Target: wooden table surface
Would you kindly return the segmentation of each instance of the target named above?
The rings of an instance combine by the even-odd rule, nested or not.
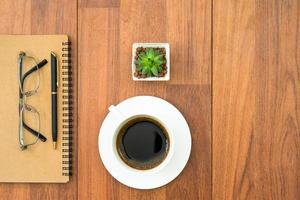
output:
[[[224,0],[88,0],[2,0],[0,6],[0,34],[68,34],[72,42],[75,111],[74,146],[74,175],[68,184],[0,184],[0,199],[117,199],[143,200],[170,199],[282,199],[293,200],[300,199],[300,2],[296,0]],[[185,169],[175,181],[158,189],[145,191],[128,188],[111,177],[100,160],[97,146],[99,128],[108,111],[108,106],[137,95],[152,95],[164,98],[176,106],[184,115],[190,126],[193,143],[191,157]],[[133,42],[169,42],[171,47],[171,82],[132,82],[131,77],[131,48]]]

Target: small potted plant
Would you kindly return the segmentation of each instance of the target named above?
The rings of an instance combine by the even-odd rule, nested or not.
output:
[[[133,80],[138,81],[168,81],[170,78],[170,51],[168,43],[134,43],[132,53],[132,74]]]

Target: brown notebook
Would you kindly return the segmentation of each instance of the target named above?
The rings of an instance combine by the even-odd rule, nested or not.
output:
[[[1,94],[0,103],[0,182],[68,182],[71,171],[71,125],[70,125],[72,114],[70,94],[71,80],[71,68],[70,43],[66,35],[0,35],[0,64],[1,68],[0,77]],[[34,57],[39,61],[45,59],[49,62],[40,70],[40,82],[37,94],[27,98],[27,103],[35,107],[40,114],[40,131],[47,139],[46,143],[39,141],[35,144],[22,151],[19,144],[19,100],[18,57],[20,50]],[[51,125],[51,52],[56,53],[58,60],[58,74],[59,86],[57,90],[58,98],[58,129],[57,150],[53,149]],[[26,122],[28,125],[36,123],[36,119],[28,117]],[[24,133],[26,138],[31,141],[33,136],[25,130]],[[36,76],[34,80],[36,83]]]

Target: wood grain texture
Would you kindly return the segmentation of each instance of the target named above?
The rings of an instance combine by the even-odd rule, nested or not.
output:
[[[179,177],[169,184],[166,191],[166,199],[206,199],[211,199],[211,125],[211,107],[206,105],[211,105],[211,89],[209,85],[188,85],[168,85],[166,89],[165,99],[170,102],[178,108],[180,108],[180,110],[185,117],[189,125],[192,136],[192,150],[190,158],[186,168]]]
[[[52,1],[36,0],[21,0],[15,1],[3,0],[0,9],[0,34],[43,34],[64,33],[71,37],[73,54],[75,116],[77,116],[77,95],[79,97],[78,146],[75,127],[75,149],[78,149],[78,161],[75,150],[75,175],[69,184],[0,184],[0,199],[150,199],[300,199],[300,132],[299,128],[300,108],[300,44],[299,31],[300,3],[296,0],[255,0],[245,1],[237,0],[221,1],[213,0],[213,10],[211,0],[170,0],[152,1],[126,0],[78,0],[78,6],[75,0]],[[185,169],[179,177],[168,185],[155,190],[142,191],[129,188],[119,183],[108,174],[99,157],[97,142],[100,125],[107,113],[107,107],[112,104],[116,104],[129,97],[138,95],[152,95],[161,97],[169,101],[179,108],[188,121],[192,133],[193,143],[191,158]],[[131,77],[131,47],[133,42],[169,42],[171,47],[171,81],[165,83],[132,82]],[[79,95],[77,94],[77,23],[79,23]],[[79,22],[77,22],[77,10],[79,14]]]
[[[79,199],[163,199],[182,199],[187,197],[191,199],[211,199],[211,123],[210,50],[209,45],[211,40],[210,29],[210,1],[180,0],[147,1],[129,0],[122,0],[119,7],[112,6],[104,8],[80,5],[79,12],[79,63],[80,67],[79,76],[79,139],[79,183],[78,187]],[[133,189],[123,185],[115,180],[105,169],[100,159],[97,145],[100,126],[107,113],[108,105],[117,104],[124,99],[137,95],[152,95],[162,97],[175,104],[188,120],[192,133],[193,140],[192,159],[179,177],[168,185],[158,189],[145,191]],[[171,82],[133,82],[131,76],[131,50],[133,42],[169,42],[171,46],[171,62],[178,61],[171,64]],[[176,29],[182,30],[182,35],[177,37]],[[202,13],[197,19],[196,9]],[[175,20],[182,20],[183,23],[174,23]],[[200,27],[205,27],[209,30],[200,30]]]
[[[104,8],[119,7],[120,1],[121,0],[79,0],[80,3],[80,7],[82,7],[89,8],[87,7],[96,8]]]
[[[280,1],[273,0],[267,1],[237,1],[232,0],[228,1],[214,1],[213,18],[213,162],[213,199],[286,199],[293,200],[300,199],[300,105],[300,39],[299,35],[300,27],[299,21],[300,11],[300,4],[298,0]]]
[[[74,87],[74,96],[77,97],[77,65],[76,61],[77,53],[77,2],[74,0],[55,0],[51,1],[37,0],[27,1],[29,0],[18,0],[18,1],[2,0],[0,8],[0,34],[66,34],[70,36],[70,39],[73,45],[72,47]],[[37,199],[76,199],[77,193],[77,165],[76,150],[75,150],[74,155],[74,172],[75,176],[73,176],[68,184],[6,184],[0,183],[0,200],[15,199],[28,199],[32,200]],[[76,105],[77,99],[74,98],[74,121],[76,127],[77,106]],[[77,145],[76,128],[74,128],[74,148],[77,149]]]
[[[165,5],[166,9],[167,21],[166,19],[167,39],[171,46],[171,52],[172,56],[171,63],[171,68],[174,72],[171,76],[171,84],[211,84],[211,5],[211,0],[188,0],[190,1],[181,0],[175,1],[167,0]]]

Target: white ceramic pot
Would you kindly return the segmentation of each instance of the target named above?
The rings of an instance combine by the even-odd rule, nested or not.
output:
[[[170,80],[170,48],[169,43],[134,43],[132,47],[132,77],[134,81],[166,81]],[[167,72],[165,76],[163,77],[155,77],[139,78],[135,77],[134,74],[136,69],[135,60],[136,51],[138,47],[150,48],[148,47],[157,48],[165,48],[166,50],[166,62]]]

